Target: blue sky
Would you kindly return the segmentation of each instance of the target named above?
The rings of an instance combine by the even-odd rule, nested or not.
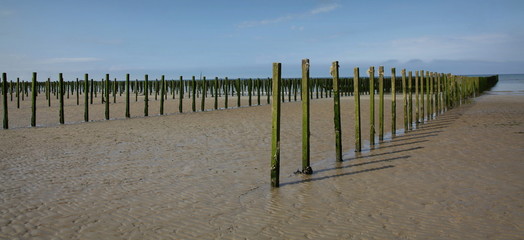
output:
[[[9,78],[20,77],[28,79],[33,71],[39,72],[39,78],[56,77],[62,71],[67,78],[82,77],[85,72],[96,78],[102,78],[106,72],[117,78],[124,78],[126,72],[133,78],[142,78],[145,73],[157,79],[163,74],[170,78],[197,76],[201,73],[208,77],[270,77],[272,62],[282,62],[284,77],[300,77],[300,59],[310,58],[312,76],[329,76],[329,67],[332,61],[340,61],[342,76],[352,76],[353,68],[384,65],[388,69],[392,67],[460,74],[524,73],[524,0],[477,0],[401,1],[379,0],[357,1],[317,0],[245,0],[241,1],[155,0],[140,1],[76,0],[0,0],[0,72],[7,72]]]

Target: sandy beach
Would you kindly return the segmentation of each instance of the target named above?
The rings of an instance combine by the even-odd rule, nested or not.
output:
[[[450,110],[404,134],[401,96],[397,98],[397,137],[387,134],[386,139],[371,148],[369,142],[369,96],[362,96],[363,153],[354,153],[353,97],[341,98],[344,161],[336,164],[332,99],[311,100],[311,160],[314,174],[308,176],[292,173],[300,168],[301,150],[301,102],[291,102],[282,104],[281,188],[270,188],[270,168],[271,110],[270,105],[191,113],[190,101],[185,101],[184,114],[174,114],[178,109],[178,100],[168,100],[166,107],[167,116],[142,117],[143,107],[140,102],[132,106],[132,119],[123,119],[125,108],[123,102],[111,105],[111,121],[102,121],[104,112],[101,104],[91,108],[93,122],[83,123],[83,97],[77,107],[75,99],[70,99],[66,108],[66,125],[58,125],[58,111],[40,102],[36,128],[29,128],[30,110],[10,112],[10,130],[0,130],[0,239],[522,239],[524,232],[524,95],[485,95],[473,99],[470,103]],[[390,100],[386,99],[386,132],[391,132]],[[158,115],[158,102],[151,102],[151,115]],[[236,99],[230,98],[230,106],[236,106]],[[213,106],[211,97],[205,106]],[[27,99],[22,107],[30,106]],[[248,105],[244,96],[242,105]]]

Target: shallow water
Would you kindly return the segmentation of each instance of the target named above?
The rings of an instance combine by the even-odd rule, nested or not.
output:
[[[490,91],[486,92],[490,94],[505,95],[524,95],[524,74],[502,74],[500,75],[499,76],[499,81]]]

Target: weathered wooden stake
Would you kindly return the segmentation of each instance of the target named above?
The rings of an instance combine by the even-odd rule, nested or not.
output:
[[[108,120],[110,119],[110,115],[109,102],[110,83],[109,74],[106,74],[105,85],[105,119]]]
[[[384,68],[383,66],[379,66],[379,141],[383,141],[384,137]]]
[[[184,87],[183,76],[180,76],[179,79],[179,112],[182,113],[183,111],[183,105],[184,91]]]
[[[89,86],[89,82],[88,75],[87,72],[84,76],[84,114],[84,121],[87,122],[89,121],[89,91],[90,93]]]
[[[64,91],[63,74],[61,73],[59,73],[59,112],[59,122],[60,124],[64,124],[65,123],[64,116]]]
[[[48,78],[47,83],[47,88],[48,100],[47,98],[48,102],[48,107],[51,107],[51,85],[50,78]]]
[[[35,127],[36,125],[36,107],[37,89],[37,73],[35,72],[33,72],[32,83],[32,103],[31,107],[32,111],[31,122],[31,127]]]
[[[228,77],[225,77],[224,82],[224,91],[225,103],[224,101],[225,109],[229,108],[228,107],[228,94],[229,84]]]
[[[391,83],[392,101],[392,124],[391,126],[392,136],[395,136],[396,134],[396,75],[396,70],[397,69],[393,68],[391,70]]]
[[[214,109],[217,110],[218,108],[218,95],[219,81],[218,77],[215,77],[214,86]]]
[[[165,88],[165,77],[166,76],[162,75],[160,85],[161,83],[160,89],[161,87],[160,104],[160,115],[163,115],[164,113],[164,104]]]
[[[375,90],[374,85],[374,67],[370,67],[368,71],[369,76],[369,80],[370,106],[370,145],[374,145],[375,143],[375,111],[374,94]]]
[[[17,105],[18,110],[20,107],[20,81],[18,77],[17,79],[16,91]]]
[[[76,90],[75,88],[76,92],[76,94],[77,100],[76,98],[77,102],[77,105],[79,105],[79,91],[80,87],[79,80],[80,79],[76,78]]]
[[[126,95],[126,105],[125,116],[126,118],[130,118],[130,74],[126,74],[125,87]]]
[[[192,99],[192,111],[195,112],[196,110],[196,81],[195,76],[192,76],[192,97],[191,95]]]
[[[419,71],[415,71],[415,108],[415,123],[418,127],[419,121],[419,107],[420,109],[419,100]]]
[[[361,149],[361,130],[360,105],[360,101],[359,80],[359,68],[357,67],[358,68],[354,68],[354,94],[355,114],[355,151],[360,153]]]
[[[424,92],[424,72],[425,71],[421,70],[420,89],[420,118],[421,118],[420,122],[423,123],[425,122],[425,109]]]
[[[273,63],[273,81],[272,86],[273,90],[272,113],[272,141],[271,164],[271,187],[279,187],[280,160],[280,114],[281,110],[280,95],[281,71],[281,63]]]
[[[202,90],[201,107],[201,111],[204,111],[205,109],[205,99],[207,91],[207,83],[205,75],[202,79]]]
[[[413,117],[413,112],[412,107],[413,109],[412,92],[412,71],[409,71],[408,74],[408,113],[408,126],[411,131],[412,127]]]
[[[149,91],[149,83],[148,76],[146,73],[144,81],[144,116],[148,116],[148,107],[149,97],[148,99]]]
[[[7,75],[8,74],[4,72],[2,75],[2,83],[3,105],[3,114],[4,112],[3,119],[3,129],[8,129],[8,101],[7,95],[8,93]]]
[[[403,68],[401,72],[402,76],[402,80],[403,98],[403,106],[404,124],[404,132],[406,132],[409,130],[408,127],[408,105],[407,98],[406,79],[406,70],[404,69]]]
[[[340,162],[343,161],[342,156],[342,133],[341,128],[340,105],[340,94],[339,89],[340,85],[339,80],[339,69],[338,60],[332,63],[330,72],[333,78],[333,83],[334,115],[334,123],[335,133],[336,161]],[[308,94],[306,91],[306,98]]]
[[[312,170],[310,166],[310,107],[310,103],[309,99],[306,94],[302,101],[302,173],[307,174],[312,174]],[[309,93],[309,59],[302,59],[302,92]]]
[[[241,105],[241,82],[239,77],[236,82],[236,86],[237,98],[237,107],[240,107]]]

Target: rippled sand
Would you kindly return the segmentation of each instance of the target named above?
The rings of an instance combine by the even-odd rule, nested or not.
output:
[[[247,108],[95,122],[46,127],[0,130],[0,239],[521,239],[524,234],[524,96],[483,95],[469,104],[451,110],[409,132],[393,138],[389,136],[371,150],[368,143],[361,154],[354,153],[353,122],[353,97],[342,98],[342,110],[344,162],[335,164],[332,99],[313,100],[311,108],[311,158],[314,174],[309,176],[292,174],[300,167],[301,149],[300,133],[301,102],[283,103],[281,171],[281,188],[272,189],[269,183],[271,112],[270,105]],[[58,112],[43,109],[37,124],[45,125],[58,123]],[[364,143],[369,139],[368,100],[363,96],[362,117]],[[80,106],[66,108],[66,121],[82,121],[84,108]],[[12,126],[29,126],[30,115],[15,120],[17,112],[13,111]],[[123,118],[123,104],[112,105],[112,117]],[[103,105],[92,109],[93,119],[103,119]],[[390,103],[386,100],[386,132],[390,132]],[[402,108],[399,100],[397,128],[402,129]],[[132,109],[132,116],[140,116],[144,111],[141,105]],[[174,114],[178,105],[173,101],[166,111]],[[152,103],[151,114],[158,114],[157,103]],[[237,102],[230,99],[230,106]]]

